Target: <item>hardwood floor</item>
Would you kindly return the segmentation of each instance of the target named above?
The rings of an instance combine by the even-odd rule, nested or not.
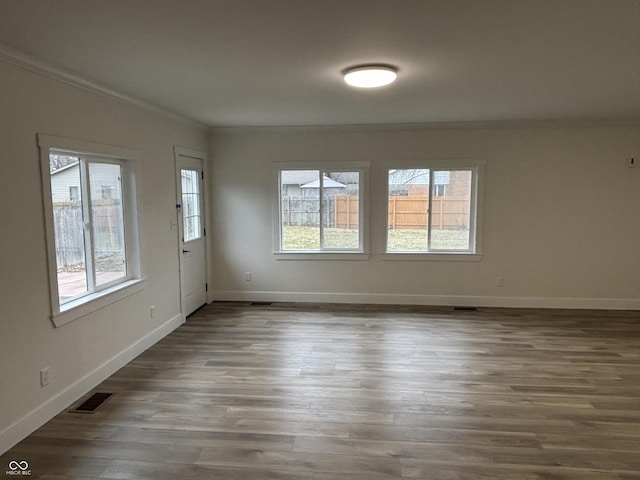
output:
[[[62,413],[1,457],[1,474],[10,461],[28,461],[33,478],[62,479],[388,480],[416,478],[434,480],[623,480],[640,479],[640,313],[628,312],[481,309],[477,311],[455,311],[450,308],[426,308],[292,304],[257,305],[216,302],[195,313],[188,322],[96,388],[116,395],[94,414]]]

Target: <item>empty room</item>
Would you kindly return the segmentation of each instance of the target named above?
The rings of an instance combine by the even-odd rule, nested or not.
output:
[[[0,0],[0,193],[5,214],[0,239],[0,476],[49,479],[474,480],[640,480],[640,31],[640,0]]]

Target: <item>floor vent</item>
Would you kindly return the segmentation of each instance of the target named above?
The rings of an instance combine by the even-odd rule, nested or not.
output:
[[[248,305],[253,306],[271,306],[272,304],[272,302],[252,302]]]
[[[456,311],[477,311],[477,307],[461,306],[460,306],[452,308]]]
[[[114,395],[112,393],[98,392],[92,395],[87,399],[79,405],[70,411],[70,413],[94,413]]]

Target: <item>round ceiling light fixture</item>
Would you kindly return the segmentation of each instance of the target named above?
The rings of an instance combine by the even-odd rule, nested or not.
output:
[[[349,85],[360,88],[376,88],[391,84],[397,79],[397,68],[390,65],[370,64],[372,65],[361,65],[348,68],[343,72],[345,82]]]

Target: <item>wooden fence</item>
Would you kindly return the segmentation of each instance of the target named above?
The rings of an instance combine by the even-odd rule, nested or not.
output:
[[[414,229],[425,228],[427,224],[428,196],[389,196],[388,203],[388,224],[390,229]],[[469,199],[464,197],[433,197],[432,222],[432,229],[449,230],[464,228],[469,226]],[[323,199],[323,226],[346,229],[355,228],[359,225],[359,201],[358,196],[350,195],[339,195]],[[319,198],[284,197],[282,207],[282,225],[311,226],[317,226],[319,218]]]
[[[335,205],[334,220],[334,227],[339,228],[348,229],[358,227],[359,223],[359,200],[358,196],[350,195],[341,195],[334,197]]]
[[[282,224],[288,226],[319,226],[319,198],[315,197],[284,197],[282,200]],[[325,197],[323,200],[323,225],[333,227],[335,214],[335,197]]]
[[[85,263],[84,246],[84,234],[82,208],[79,202],[54,203],[53,211],[56,257],[58,268],[62,270]],[[92,213],[93,221],[93,237],[95,254],[96,258],[122,253],[124,249],[123,239],[119,229],[123,224],[121,203],[115,199],[99,203],[94,200]]]
[[[390,196],[388,210],[388,224],[391,229],[406,229],[425,228],[427,224],[427,213],[429,206],[429,196]],[[469,226],[469,199],[464,197],[432,197],[432,229],[449,230],[465,228]]]

